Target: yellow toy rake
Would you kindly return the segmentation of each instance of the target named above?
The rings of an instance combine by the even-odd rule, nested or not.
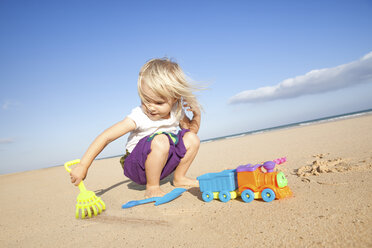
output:
[[[79,218],[81,211],[81,217],[83,220],[86,216],[86,212],[90,219],[91,216],[92,218],[92,211],[95,216],[99,213],[101,213],[104,209],[105,211],[105,204],[101,199],[100,197],[97,197],[93,191],[88,191],[85,187],[85,186],[82,180],[78,186],[80,191],[80,192],[78,196],[77,195],[76,214],[76,218]],[[70,161],[65,163],[64,166],[66,170],[70,173],[71,171],[70,167],[75,164],[76,164],[80,163],[80,159],[75,159],[77,160]]]

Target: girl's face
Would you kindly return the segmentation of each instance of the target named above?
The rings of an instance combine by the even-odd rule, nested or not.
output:
[[[141,103],[141,106],[144,112],[151,120],[156,121],[162,119],[166,119],[170,118],[170,113],[173,106],[176,101],[175,99],[165,99],[161,97],[156,95],[146,84],[142,84],[142,92],[145,99],[148,103],[147,104]]]

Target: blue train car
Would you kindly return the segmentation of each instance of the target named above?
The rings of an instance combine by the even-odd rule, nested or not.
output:
[[[205,202],[209,202],[218,197],[222,202],[226,202],[237,197],[236,188],[237,190],[237,177],[236,168],[231,170],[225,170],[221,172],[215,173],[208,173],[196,178],[199,182],[200,191],[202,192],[202,197]]]

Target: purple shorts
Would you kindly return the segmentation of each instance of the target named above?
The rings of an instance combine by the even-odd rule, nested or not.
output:
[[[139,184],[144,185],[147,183],[145,171],[145,164],[148,155],[151,151],[151,141],[156,135],[162,133],[157,133],[150,136],[145,137],[141,139],[131,153],[125,158],[124,165],[124,175]],[[176,135],[174,134],[166,133],[169,140],[170,145],[168,157],[166,164],[161,174],[160,179],[161,180],[170,175],[176,168],[186,153],[186,148],[183,141],[183,135],[190,130],[185,129],[181,129]]]

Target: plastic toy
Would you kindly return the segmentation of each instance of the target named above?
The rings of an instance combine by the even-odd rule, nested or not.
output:
[[[93,209],[93,213],[96,217],[97,214],[102,212],[105,208],[105,204],[101,199],[100,197],[97,197],[93,191],[88,191],[85,187],[85,186],[82,180],[78,186],[80,191],[80,192],[78,196],[77,195],[76,214],[75,214],[78,219],[81,211],[81,217],[83,220],[86,216],[86,211],[87,213],[89,218],[92,217],[92,211]],[[65,169],[69,172],[71,172],[70,168],[72,165],[80,163],[79,159],[71,161],[65,163],[64,165]]]
[[[227,202],[231,199],[234,199],[240,196],[244,202],[250,202],[256,199],[262,198],[266,202],[270,202],[277,198],[278,199],[288,197],[292,195],[291,189],[287,186],[288,182],[283,172],[274,172],[276,164],[281,164],[286,162],[286,158],[284,157],[272,161],[268,161],[262,164],[258,164],[254,165],[250,164],[240,166],[233,170],[226,170],[216,173],[208,173],[198,177],[199,185],[203,200],[209,202],[218,198],[223,202]],[[263,168],[267,171],[265,173],[262,168]]]
[[[123,209],[133,207],[138,205],[147,204],[145,203],[155,202],[155,204],[153,205],[157,206],[168,202],[173,200],[178,197],[184,192],[187,190],[183,188],[176,188],[162,197],[154,197],[146,199],[134,201],[130,201],[125,204],[121,205]]]

